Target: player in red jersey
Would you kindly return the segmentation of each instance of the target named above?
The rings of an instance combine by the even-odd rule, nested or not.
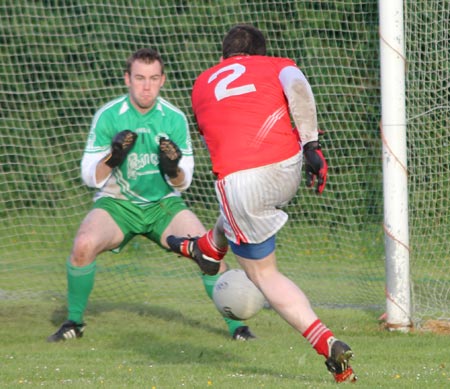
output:
[[[316,180],[319,195],[324,190],[327,176],[327,164],[319,145],[315,99],[309,83],[303,73],[291,59],[267,56],[265,39],[261,31],[250,25],[235,25],[225,37],[222,45],[223,55],[221,62],[202,73],[195,82],[192,94],[192,105],[200,133],[204,138],[210,154],[213,170],[217,178],[215,185],[221,213],[215,228],[200,238],[169,237],[168,242],[172,249],[186,256],[195,257],[199,252],[214,259],[214,247],[224,247],[228,244],[242,267],[250,278],[261,290],[272,308],[295,329],[305,337],[319,354],[325,357],[327,367],[337,382],[355,381],[356,377],[348,361],[354,354],[347,344],[335,338],[331,330],[325,326],[314,312],[307,297],[300,288],[278,270],[275,253],[275,236],[289,218],[280,207],[288,203],[296,194],[301,180],[302,154],[305,160],[307,186],[313,187]],[[291,118],[295,125],[293,131]]]
[[[287,104],[279,78],[280,73],[285,68],[284,74],[294,71],[295,65],[291,60],[261,56],[236,55],[225,59],[220,63],[201,74],[195,82],[192,94],[192,105],[199,129],[208,146],[215,174],[220,179],[231,173],[283,161],[299,153],[300,147],[292,128]],[[308,137],[317,139],[316,131],[308,128]],[[313,122],[311,127],[315,127]],[[235,158],[230,156],[240,156]]]

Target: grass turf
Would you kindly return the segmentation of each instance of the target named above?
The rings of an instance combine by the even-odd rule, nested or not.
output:
[[[87,328],[83,339],[56,343],[46,343],[46,337],[53,332],[64,318],[64,310],[57,300],[15,301],[5,300],[0,303],[1,324],[0,329],[0,387],[10,388],[35,387],[59,388],[63,387],[80,388],[91,387],[124,388],[237,388],[329,388],[336,386],[331,375],[326,370],[323,358],[317,355],[310,345],[271,310],[264,310],[248,323],[259,339],[249,342],[237,342],[230,339],[222,320],[210,303],[179,306],[175,305],[128,304],[124,303],[108,304],[96,303],[90,306],[86,314]],[[423,387],[444,388],[450,386],[450,336],[419,332],[404,334],[382,330],[376,320],[380,312],[345,309],[317,309],[321,318],[337,335],[351,345],[356,355],[352,364],[359,378],[357,385],[366,388],[419,388]]]

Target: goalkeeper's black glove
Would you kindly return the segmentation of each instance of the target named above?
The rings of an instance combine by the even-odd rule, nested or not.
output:
[[[170,178],[175,178],[178,174],[178,164],[182,156],[182,154],[178,146],[174,142],[169,139],[162,137],[160,141],[159,163],[162,173],[166,175]]]
[[[320,145],[318,141],[312,141],[305,144],[303,148],[303,153],[305,161],[306,185],[307,187],[312,188],[314,184],[317,177],[317,184],[316,193],[321,194],[325,187],[327,176],[328,165],[325,159],[321,150]]]
[[[114,168],[122,164],[131,148],[132,148],[138,136],[137,134],[129,130],[123,130],[115,135],[112,142],[111,147],[111,152],[105,160],[105,164],[112,168]]]

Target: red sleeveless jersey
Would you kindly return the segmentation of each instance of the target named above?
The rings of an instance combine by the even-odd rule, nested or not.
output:
[[[287,159],[299,152],[298,136],[291,123],[288,103],[279,80],[279,71],[288,66],[297,66],[292,60],[285,58],[262,56],[236,56],[227,59],[202,73],[194,83],[192,94],[192,106],[199,130],[206,142],[210,155],[214,174],[220,178],[237,171],[267,165]]]

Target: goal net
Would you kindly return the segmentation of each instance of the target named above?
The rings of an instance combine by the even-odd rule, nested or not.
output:
[[[291,218],[277,239],[277,255],[280,269],[304,290],[315,306],[384,310],[385,302],[384,247],[380,117],[379,45],[377,1],[349,0],[291,2],[266,0],[190,1],[111,1],[105,4],[90,0],[72,1],[6,1],[0,5],[1,110],[0,133],[0,300],[43,298],[64,302],[66,291],[65,265],[78,226],[91,207],[94,192],[83,185],[80,178],[80,160],[93,115],[100,106],[126,91],[123,80],[125,60],[135,49],[152,46],[160,51],[166,63],[167,82],[160,94],[184,111],[190,120],[196,160],[194,181],[184,198],[208,228],[212,226],[218,213],[209,158],[195,129],[190,104],[190,91],[196,76],[219,60],[221,39],[233,23],[253,23],[265,33],[270,55],[290,57],[296,61],[309,79],[316,97],[320,127],[326,131],[321,144],[330,166],[328,184],[323,196],[317,196],[302,185],[295,199],[285,209]],[[408,71],[407,80],[408,131],[411,228],[411,277],[413,284],[414,320],[430,317],[450,318],[449,203],[446,189],[450,186],[449,165],[449,3],[428,0],[407,3],[405,11]],[[165,251],[143,238],[137,236],[120,255],[105,253],[98,256],[96,284],[90,301],[129,302],[157,304],[172,303],[204,303],[206,298],[196,265]],[[229,253],[226,258],[232,268],[238,265]]]
[[[450,205],[448,193],[450,178],[449,170],[450,164],[450,90],[449,86],[450,74],[450,33],[450,2],[428,0],[419,2],[405,2],[405,35],[407,62],[407,75],[406,79],[407,93],[407,122],[410,206],[409,205],[411,250],[410,257],[413,308],[416,316],[423,318],[432,317],[450,320],[450,263],[449,259],[450,237]]]

